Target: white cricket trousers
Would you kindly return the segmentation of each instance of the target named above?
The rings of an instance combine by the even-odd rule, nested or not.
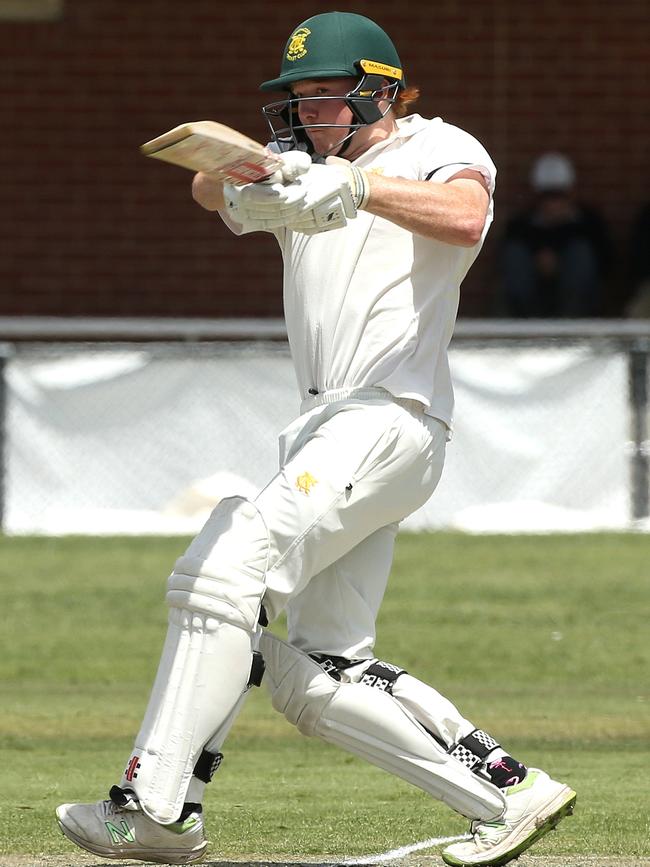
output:
[[[270,556],[264,603],[271,622],[286,608],[290,644],[307,653],[320,652],[351,658],[372,658],[375,639],[375,623],[391,567],[398,524],[430,498],[440,478],[444,461],[447,428],[441,421],[425,415],[419,402],[394,400],[382,389],[369,389],[367,398],[359,396],[317,406],[299,417],[280,435],[280,471],[255,499],[270,532]]]

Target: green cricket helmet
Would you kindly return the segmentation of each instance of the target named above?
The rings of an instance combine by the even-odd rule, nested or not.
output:
[[[311,17],[296,27],[286,43],[279,76],[261,84],[261,91],[288,90],[298,81],[351,77],[357,80],[355,87],[343,97],[353,116],[353,123],[348,126],[328,124],[299,124],[297,107],[301,99],[291,97],[265,106],[263,111],[276,141],[283,148],[300,146],[310,148],[310,142],[306,133],[309,128],[341,126],[351,131],[345,138],[345,147],[353,134],[362,126],[374,123],[385,116],[405,82],[400,60],[392,41],[379,25],[365,16],[344,12],[328,12]],[[389,103],[383,110],[380,106],[380,101]],[[325,96],[318,99],[338,98]]]

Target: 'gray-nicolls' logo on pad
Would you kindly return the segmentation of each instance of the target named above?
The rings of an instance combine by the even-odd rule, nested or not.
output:
[[[140,757],[136,755],[131,758],[129,762],[125,771],[125,779],[130,782],[138,777],[137,770],[141,768]]]

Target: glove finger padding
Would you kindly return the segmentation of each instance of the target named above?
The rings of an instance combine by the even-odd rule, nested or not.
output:
[[[301,215],[300,219],[291,222],[286,226],[293,231],[308,234],[314,234],[344,227],[347,223],[347,219],[345,207],[340,199],[331,199],[318,205]]]
[[[224,200],[228,214],[238,223],[260,223],[259,229],[277,228],[286,226],[287,222],[299,215],[303,208],[304,191],[294,183],[286,186],[280,183],[272,184],[250,184],[239,186],[224,184]]]
[[[293,231],[309,234],[341,228],[347,224],[347,220],[355,218],[359,207],[365,205],[368,197],[368,185],[365,173],[341,159],[335,164],[315,165],[297,181],[306,191],[302,211],[297,218],[287,222],[287,227]]]
[[[348,185],[350,186],[354,202],[357,210],[361,210],[366,207],[370,194],[370,187],[367,173],[362,169],[353,165],[347,160],[343,158],[335,156],[326,157],[326,165],[337,167],[346,173]]]
[[[267,214],[271,212],[298,213],[303,204],[305,196],[305,190],[296,182],[286,185],[281,183],[265,184],[247,184],[226,190],[226,184],[224,188],[224,196],[237,202],[237,207],[252,214],[258,213]]]
[[[305,191],[303,206],[304,211],[308,211],[328,201],[340,201],[347,217],[352,218],[356,216],[356,206],[353,198],[351,186],[351,176],[349,170],[340,166],[313,165],[307,173],[299,178],[297,182]]]
[[[298,182],[305,188],[305,197],[302,208],[298,216],[287,223],[287,227],[293,231],[310,234],[342,228],[347,224],[347,219],[356,217],[356,210],[346,170],[322,165],[314,165],[307,174],[301,177]]]
[[[284,183],[291,183],[310,169],[312,165],[311,157],[305,151],[300,151],[292,150],[278,155],[283,163],[282,168],[278,170],[280,177],[273,176],[274,181],[280,181]]]
[[[224,184],[224,198],[228,212],[235,221],[254,225],[260,229],[270,229],[286,227],[294,231],[310,234],[344,227],[349,219],[356,217],[358,205],[364,205],[367,198],[367,178],[362,171],[341,161],[335,165],[312,165],[304,172],[306,154],[299,152],[291,152],[285,155],[287,163],[287,173],[303,172],[293,182],[285,184],[279,182],[247,184],[242,186]]]

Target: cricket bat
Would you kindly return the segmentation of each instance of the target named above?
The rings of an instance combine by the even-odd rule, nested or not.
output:
[[[217,180],[238,184],[257,182],[267,179],[284,163],[262,145],[228,126],[212,121],[197,121],[182,124],[140,146],[140,150],[144,155],[192,170],[204,172]]]

